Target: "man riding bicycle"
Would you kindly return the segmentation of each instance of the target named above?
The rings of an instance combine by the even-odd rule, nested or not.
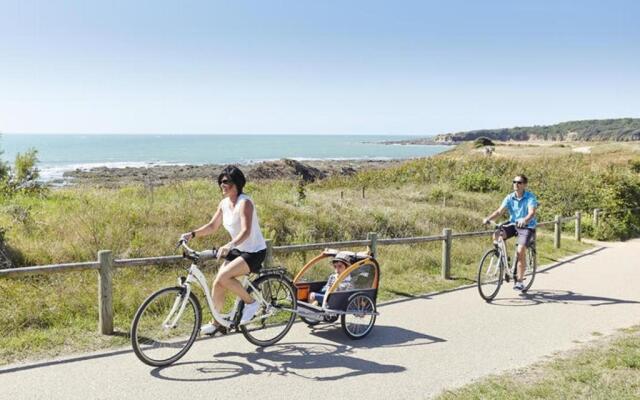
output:
[[[489,216],[482,221],[485,225],[508,209],[511,224],[503,227],[500,233],[505,240],[512,237],[517,236],[517,256],[518,260],[516,281],[514,285],[514,290],[524,290],[523,280],[525,271],[525,263],[526,249],[535,238],[536,217],[535,217],[538,206],[538,202],[536,196],[531,192],[526,190],[528,182],[528,178],[524,175],[520,174],[513,179],[513,187],[514,191],[505,197],[500,207]],[[494,243],[497,239],[498,232],[494,236]]]

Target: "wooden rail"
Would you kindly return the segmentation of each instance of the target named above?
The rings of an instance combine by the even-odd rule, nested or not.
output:
[[[181,256],[163,256],[128,259],[113,259],[111,250],[100,250],[97,256],[97,261],[47,265],[18,268],[0,269],[0,278],[73,271],[94,270],[99,271],[98,288],[99,318],[99,331],[104,334],[113,334],[113,324],[112,274],[114,268],[154,265],[171,265],[179,263],[185,259]],[[377,246],[402,245],[442,241],[442,254],[441,275],[443,279],[450,279],[452,245],[454,239],[488,236],[492,234],[493,230],[454,233],[451,229],[445,227],[441,235],[399,238],[378,238],[376,232],[370,232],[365,240],[357,240],[293,245],[273,246],[271,240],[267,240],[267,255],[264,263],[267,268],[273,266],[273,255],[277,253],[281,254],[330,248],[344,248],[356,246],[368,246],[373,255],[377,253]],[[542,226],[554,225],[554,246],[559,249],[561,245],[561,233],[563,223],[575,221],[575,239],[581,241],[581,212],[576,212],[574,216],[563,217],[557,214],[553,221],[543,221],[536,225]],[[608,214],[596,208],[593,212],[593,224],[597,225],[601,216]],[[640,210],[640,208],[631,208],[620,212]]]

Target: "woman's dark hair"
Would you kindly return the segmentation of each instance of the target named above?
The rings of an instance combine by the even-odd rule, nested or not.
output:
[[[230,166],[225,167],[219,175],[217,179],[218,185],[220,186],[222,179],[226,177],[231,180],[236,187],[238,192],[238,194],[242,194],[244,187],[246,183],[246,179],[243,173],[240,169],[232,165],[228,165]]]
[[[528,184],[528,179],[524,174],[520,174],[516,176],[519,177],[520,177],[524,183],[524,184]]]

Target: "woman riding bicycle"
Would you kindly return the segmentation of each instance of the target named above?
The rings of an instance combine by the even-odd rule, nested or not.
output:
[[[229,233],[232,239],[218,250],[218,259],[224,257],[225,261],[220,268],[213,284],[212,295],[214,306],[218,313],[223,309],[226,291],[230,290],[244,301],[245,305],[241,319],[241,323],[245,323],[252,319],[258,310],[259,303],[250,296],[236,277],[259,272],[266,255],[266,242],[261,232],[255,207],[252,200],[242,192],[246,182],[245,176],[240,169],[234,166],[228,166],[218,175],[217,182],[224,196],[211,220],[205,225],[195,230],[182,235],[181,239],[186,240],[215,233],[222,224]],[[202,326],[201,332],[205,334],[214,334],[218,326],[213,322]]]

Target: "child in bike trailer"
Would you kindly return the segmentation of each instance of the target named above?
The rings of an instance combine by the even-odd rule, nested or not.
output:
[[[501,235],[505,240],[511,237],[517,236],[517,254],[518,262],[517,277],[514,286],[514,290],[523,290],[524,286],[523,282],[524,276],[526,248],[535,240],[536,230],[536,214],[538,206],[538,201],[535,195],[531,191],[526,191],[528,179],[525,175],[521,174],[515,177],[512,182],[514,191],[505,197],[500,207],[489,216],[482,221],[486,224],[501,214],[507,209],[510,216],[510,221],[516,225],[511,225],[505,226],[501,231]],[[494,242],[498,238],[494,237]]]
[[[339,276],[351,263],[351,256],[346,252],[340,252],[333,258],[332,262],[335,272],[329,275],[327,282],[319,292],[310,292],[309,299],[310,303],[314,305],[322,305],[323,303],[326,291],[333,286]],[[339,284],[338,290],[349,290],[351,287],[351,281],[349,275]]]

